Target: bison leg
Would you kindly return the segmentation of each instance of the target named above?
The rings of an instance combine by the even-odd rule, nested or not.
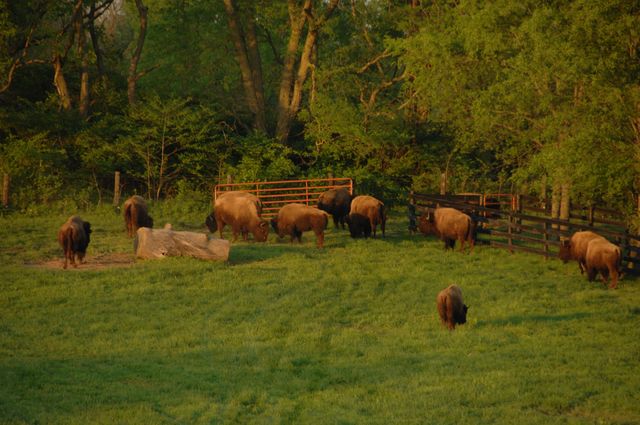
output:
[[[318,248],[323,248],[324,238],[324,232],[322,231],[318,232],[315,232],[316,236],[316,240]]]
[[[238,234],[241,233],[241,229],[236,225],[232,225],[233,241],[234,242],[236,242],[238,237]]]
[[[465,241],[464,239],[460,239],[459,241],[460,245],[460,252],[463,253],[464,251],[464,245]]]
[[[338,216],[334,214],[332,217],[333,217],[334,226],[337,230],[339,227],[340,221],[341,221],[339,217]],[[342,227],[344,230],[344,222],[342,222]]]
[[[586,263],[584,261],[580,260],[578,262],[581,274],[582,276],[586,270]]]
[[[592,267],[588,267],[587,270],[587,275],[588,279],[590,282],[593,281],[596,276],[597,272],[597,270],[596,269]]]
[[[611,289],[616,289],[619,276],[618,274],[618,270],[614,268],[610,270],[611,282],[610,286],[608,287]]]
[[[603,283],[604,286],[606,287],[608,283],[609,271],[608,269],[603,269],[601,270],[600,271],[601,279]]]

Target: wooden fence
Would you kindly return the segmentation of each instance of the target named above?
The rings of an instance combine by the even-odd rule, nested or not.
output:
[[[351,178],[327,178],[325,179],[287,180],[282,181],[260,182],[233,183],[219,184],[215,186],[213,195],[214,201],[220,194],[230,190],[248,192],[258,196],[263,205],[263,218],[275,216],[280,208],[284,205],[290,203],[301,203],[315,206],[321,193],[331,189],[346,188],[353,196],[353,182]]]
[[[443,195],[432,195],[411,193],[409,199],[409,215],[410,227],[414,231],[417,217],[424,212],[431,211],[437,207],[451,207],[465,212],[478,221],[478,243],[507,249],[511,252],[522,251],[542,255],[546,258],[557,257],[561,238],[582,230],[592,230],[605,237],[622,248],[624,266],[628,272],[640,273],[640,236],[630,234],[621,215],[613,210],[592,207],[586,208],[575,208],[568,220],[553,219],[549,217],[548,205],[541,205],[537,199],[518,195],[511,195],[511,200],[503,197],[497,209],[495,204],[487,204],[483,198],[492,196],[477,194]]]

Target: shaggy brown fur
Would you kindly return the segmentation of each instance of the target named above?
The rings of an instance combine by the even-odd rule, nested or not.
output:
[[[85,222],[78,216],[73,215],[61,227],[58,232],[57,239],[63,250],[65,260],[62,268],[66,269],[69,261],[74,267],[78,267],[75,261],[76,256],[79,263],[82,263],[86,254],[86,250],[90,241],[91,226],[89,222]]]
[[[148,211],[146,201],[141,196],[135,195],[125,201],[123,208],[124,210],[124,218],[127,231],[129,237],[133,237],[136,233],[137,229],[143,227],[153,228],[153,221],[152,217],[148,215]]]
[[[575,233],[568,239],[562,240],[559,250],[559,258],[565,263],[571,260],[574,260],[578,262],[581,273],[582,275],[586,269],[586,256],[588,244],[595,239],[604,239],[603,237],[591,231],[580,231]]]
[[[347,189],[342,188],[340,189],[331,189],[321,194],[318,200],[318,209],[322,210],[332,215],[335,228],[338,228],[339,223],[344,230],[345,226],[345,218],[349,213],[352,199],[351,195]]]
[[[433,234],[445,242],[445,249],[449,248],[454,249],[456,239],[460,242],[460,252],[464,250],[465,241],[470,245],[470,253],[474,247],[476,235],[476,223],[471,217],[464,213],[453,208],[436,208],[433,213],[426,213],[421,216],[418,223],[418,228],[420,232],[426,235]]]
[[[376,235],[376,227],[379,223],[383,237],[385,236],[386,214],[384,204],[376,198],[364,195],[354,197],[351,203],[349,218],[347,222],[349,226],[352,237],[356,237],[354,234],[358,235],[363,234],[368,237],[366,226],[363,225],[363,218],[367,219],[370,227],[369,232],[373,233],[374,238]]]
[[[315,234],[318,247],[322,249],[324,240],[324,231],[327,227],[328,215],[324,212],[314,207],[296,203],[292,203],[283,206],[279,211],[277,217],[271,220],[272,227],[277,233],[280,238],[290,234],[292,243],[296,239],[301,242],[302,232],[312,230]]]
[[[369,218],[363,215],[353,213],[355,214],[350,214],[345,217],[345,221],[347,222],[351,237],[356,238],[363,236],[367,238],[371,236],[371,224]]]
[[[621,251],[619,247],[611,243],[607,240],[603,238],[593,238],[588,244],[585,259],[585,265],[589,281],[591,281],[596,277],[597,273],[601,273],[601,278],[604,284],[607,285],[607,278],[611,276],[611,283],[609,287],[613,289],[617,288],[617,284],[621,268]]]
[[[242,233],[243,239],[247,241],[249,232],[253,233],[255,241],[262,242],[267,240],[269,229],[268,222],[260,217],[262,210],[262,205],[258,197],[249,193],[236,191],[230,191],[218,196],[214,204],[214,210],[215,222],[221,239],[222,237],[222,231],[227,223],[232,227],[233,235],[233,241],[237,240],[238,233]]]
[[[462,324],[466,323],[466,317],[468,309],[468,306],[463,303],[461,288],[454,284],[453,284],[439,292],[437,299],[437,308],[442,324],[446,326],[451,330],[455,329],[456,324]]]

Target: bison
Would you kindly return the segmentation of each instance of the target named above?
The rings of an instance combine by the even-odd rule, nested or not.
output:
[[[591,231],[580,231],[574,233],[570,238],[561,240],[559,251],[559,258],[565,263],[571,260],[574,260],[578,262],[581,274],[583,274],[586,269],[586,259],[587,247],[590,241],[596,239],[605,239],[601,236]]]
[[[436,208],[433,213],[428,212],[422,215],[419,220],[418,227],[419,231],[426,235],[433,234],[445,242],[445,249],[449,248],[454,249],[456,239],[460,242],[460,251],[464,251],[464,246],[465,240],[470,245],[470,253],[474,248],[476,236],[476,222],[468,215],[460,211],[453,208]]]
[[[449,330],[453,330],[457,324],[465,324],[468,306],[463,303],[462,292],[460,287],[454,284],[453,284],[439,292],[437,299],[437,307],[440,318],[443,325],[447,326]]]
[[[301,242],[302,232],[312,230],[316,236],[316,241],[319,248],[323,248],[324,236],[324,231],[327,227],[328,217],[326,213],[316,208],[302,204],[296,203],[292,203],[283,206],[279,211],[277,217],[272,219],[271,222],[273,228],[280,238],[290,234],[292,243],[296,239]]]
[[[124,218],[127,231],[129,237],[133,237],[136,233],[137,229],[143,227],[153,228],[153,221],[152,217],[148,215],[148,211],[146,201],[141,196],[135,195],[125,201],[124,206]]]
[[[352,200],[352,196],[347,189],[342,188],[340,189],[331,189],[321,194],[318,200],[318,204],[317,205],[318,209],[322,210],[332,215],[335,228],[338,228],[339,223],[344,230],[345,226],[345,218],[349,213]]]
[[[609,275],[612,280],[608,288],[616,289],[619,276],[621,272],[621,265],[622,257],[620,248],[602,237],[602,239],[594,238],[588,244],[586,254],[585,263],[587,274],[589,281],[593,280],[599,272],[604,285],[606,286]]]
[[[223,229],[227,223],[232,227],[233,235],[233,241],[236,241],[238,233],[242,233],[243,239],[247,240],[249,231],[254,235],[254,239],[259,242],[263,242],[267,240],[269,229],[268,222],[260,217],[262,210],[262,205],[258,197],[249,193],[237,191],[230,191],[218,196],[214,204],[214,216],[217,229],[221,239]]]
[[[91,226],[89,222],[84,222],[79,216],[75,215],[69,218],[60,228],[57,235],[58,241],[63,250],[65,258],[63,268],[66,269],[69,261],[74,267],[78,267],[75,261],[76,256],[79,263],[82,263],[86,254],[86,250],[90,242]]]
[[[384,238],[385,234],[386,214],[383,203],[374,197],[363,195],[354,197],[352,201],[349,215],[346,219],[352,237],[357,237],[363,235],[367,237],[371,235],[376,236],[376,227],[379,223]]]

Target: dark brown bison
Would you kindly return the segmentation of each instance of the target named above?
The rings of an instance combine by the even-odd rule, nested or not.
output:
[[[354,197],[351,203],[350,213],[346,219],[352,237],[357,237],[363,235],[367,237],[372,233],[374,238],[376,235],[376,227],[379,223],[383,236],[385,236],[386,214],[384,204],[376,198],[366,195],[362,195]]]
[[[127,231],[129,237],[133,237],[136,233],[137,229],[143,227],[153,228],[153,221],[152,217],[148,215],[148,210],[146,202],[141,196],[135,195],[125,201],[123,208],[124,210],[124,218]]]
[[[339,224],[340,224],[343,230],[345,227],[345,217],[349,214],[351,205],[352,197],[348,190],[343,188],[338,189],[331,189],[321,194],[318,200],[318,209],[322,210],[332,215],[334,224],[337,229]]]
[[[272,227],[277,234],[281,238],[287,235],[291,236],[292,243],[296,239],[301,242],[302,233],[311,230],[315,233],[318,247],[322,249],[324,240],[324,231],[327,225],[328,217],[326,213],[316,208],[302,204],[296,203],[292,203],[283,206],[279,211],[277,217],[271,220]]]
[[[237,240],[238,233],[242,233],[243,239],[247,240],[249,231],[253,234],[256,241],[263,242],[267,240],[269,229],[268,222],[260,217],[262,210],[262,205],[258,197],[249,193],[237,191],[229,191],[218,196],[214,204],[214,212],[215,222],[221,239],[222,237],[222,231],[227,223],[232,227],[233,235],[233,241]]]
[[[82,263],[86,254],[86,250],[90,241],[91,227],[90,223],[83,221],[79,216],[73,215],[60,228],[57,235],[58,241],[63,250],[65,258],[63,268],[66,269],[69,261],[74,267],[78,267],[75,260],[76,256],[79,263]]]
[[[586,259],[587,247],[590,241],[596,239],[605,239],[601,236],[591,231],[580,231],[574,233],[570,238],[561,240],[559,251],[559,258],[565,263],[571,260],[574,260],[578,262],[581,273],[582,275],[586,269]]]
[[[419,220],[418,227],[419,231],[426,235],[433,234],[445,242],[445,249],[449,248],[454,249],[456,239],[460,242],[460,251],[464,251],[464,245],[465,241],[469,243],[471,253],[475,244],[476,232],[476,223],[471,217],[464,213],[453,208],[436,208],[433,213],[428,212],[422,215]]]
[[[608,277],[611,276],[611,282],[609,287],[613,289],[617,288],[617,284],[621,271],[621,265],[622,257],[620,248],[603,238],[594,238],[588,244],[586,253],[585,264],[589,282],[593,280],[599,272],[602,280],[606,286]]]
[[[453,284],[439,292],[437,299],[437,308],[442,324],[453,330],[457,324],[465,324],[468,306],[463,303],[462,292],[460,288],[457,285]]]
[[[214,212],[212,212],[207,216],[205,220],[205,224],[209,231],[209,232],[214,233],[217,229],[217,225]]]

